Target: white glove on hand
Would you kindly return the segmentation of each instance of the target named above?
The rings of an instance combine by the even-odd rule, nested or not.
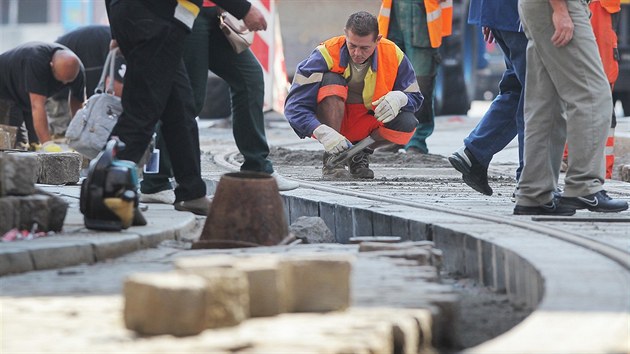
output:
[[[317,139],[324,147],[328,153],[336,154],[340,153],[345,150],[352,146],[352,145],[343,135],[336,131],[332,128],[324,124],[322,124],[313,131],[313,134]]]
[[[398,114],[403,106],[405,106],[408,102],[408,96],[404,93],[400,91],[390,91],[385,95],[380,98],[376,101],[372,102],[372,106],[376,106],[375,111],[375,118],[379,121],[383,123],[387,123],[393,120]]]

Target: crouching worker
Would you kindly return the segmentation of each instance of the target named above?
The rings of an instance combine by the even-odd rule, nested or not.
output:
[[[362,10],[350,16],[344,29],[345,35],[329,39],[317,47],[310,56],[299,64],[285,106],[285,114],[292,127],[301,138],[314,137],[325,147],[323,173],[324,179],[363,178],[370,179],[375,177],[369,166],[369,156],[379,143],[390,142],[404,146],[413,136],[417,123],[414,113],[420,108],[423,100],[412,66],[399,47],[380,35],[376,17]],[[326,167],[327,161],[368,136],[376,140],[373,145],[350,158],[347,170],[344,164],[333,168]]]

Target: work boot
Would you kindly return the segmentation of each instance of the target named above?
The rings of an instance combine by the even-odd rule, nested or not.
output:
[[[338,179],[349,179],[351,178],[350,174],[346,168],[345,169],[345,164],[340,164],[334,168],[330,168],[326,166],[327,162],[336,155],[331,154],[327,152],[324,152],[323,157],[323,162],[322,175],[323,179],[331,180]]]
[[[475,190],[485,195],[489,196],[493,194],[493,189],[488,185],[487,168],[480,164],[471,152],[464,146],[453,153],[448,159],[448,160],[454,168],[462,174],[463,181],[469,186]]]
[[[349,167],[349,172],[353,178],[366,179],[374,179],[374,172],[369,167],[369,157],[374,151],[370,149],[365,149],[354,156],[352,156],[348,163]]]

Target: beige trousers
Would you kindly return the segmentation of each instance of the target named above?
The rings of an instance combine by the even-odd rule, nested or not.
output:
[[[568,8],[574,24],[574,35],[568,45],[558,48],[550,42],[555,29],[552,20],[552,10],[548,0],[519,0],[519,12],[528,41],[524,115],[525,125],[524,167],[519,183],[517,205],[534,206],[547,203],[552,199],[552,192],[556,188],[565,140],[570,152],[565,180],[564,196],[571,197],[588,195],[600,191],[604,182],[605,172],[604,147],[612,116],[611,91],[605,75],[589,19],[590,12],[584,0],[567,0]]]

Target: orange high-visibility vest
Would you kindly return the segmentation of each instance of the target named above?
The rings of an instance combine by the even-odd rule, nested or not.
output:
[[[376,51],[377,68],[376,73],[369,67],[364,80],[365,85],[362,96],[364,100],[364,104],[367,109],[373,109],[372,103],[389,92],[393,89],[398,71],[397,69],[404,58],[404,53],[392,41],[385,39],[381,39],[378,44]],[[345,36],[338,36],[325,41],[317,49],[326,60],[329,70],[332,72],[340,74],[346,78],[350,77],[350,67],[341,67],[340,63],[341,51],[346,42]]]
[[[440,0],[424,0],[427,17],[427,24],[431,47],[436,48],[440,47],[443,38],[452,34],[452,17],[453,13],[452,4],[452,0],[438,1]],[[382,5],[378,15],[379,31],[386,39],[388,32],[391,9],[393,0],[382,0]]]

